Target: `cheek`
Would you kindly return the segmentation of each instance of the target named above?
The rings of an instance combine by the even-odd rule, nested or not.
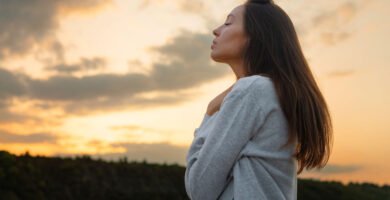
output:
[[[229,47],[228,47],[231,52],[237,55],[238,55],[242,52],[245,45],[245,41],[246,41],[244,37],[240,34],[238,34],[228,43],[227,43]]]
[[[219,52],[219,54],[233,58],[238,58],[241,56],[245,46],[246,41],[245,37],[241,31],[232,31],[230,32],[226,32],[225,36],[224,34],[223,36],[223,40],[221,40],[221,42],[217,44],[217,46],[214,50]]]

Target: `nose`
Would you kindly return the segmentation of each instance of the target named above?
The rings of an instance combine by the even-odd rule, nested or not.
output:
[[[213,30],[213,34],[216,36],[218,36],[219,33],[218,32],[219,28],[217,28]]]

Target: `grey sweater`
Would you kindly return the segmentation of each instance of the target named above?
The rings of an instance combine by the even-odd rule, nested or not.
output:
[[[231,90],[224,98],[219,110],[210,116],[206,113],[200,125],[194,132],[194,138],[186,156],[186,168],[184,180],[187,194],[191,200],[215,200],[219,199],[252,200],[297,200],[297,162],[293,155],[296,145],[296,139],[292,144],[282,147],[288,141],[288,125],[279,103],[274,85],[270,78],[259,75],[253,75],[238,79]]]

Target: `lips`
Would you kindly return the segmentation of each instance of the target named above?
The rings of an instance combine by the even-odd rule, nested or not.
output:
[[[211,49],[213,49],[216,44],[216,43],[213,39],[213,42],[211,46]]]

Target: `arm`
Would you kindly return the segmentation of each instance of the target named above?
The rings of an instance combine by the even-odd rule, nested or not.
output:
[[[255,130],[262,125],[264,119],[260,104],[259,91],[246,88],[246,90],[232,90],[226,97],[217,116],[205,141],[197,137],[191,145],[187,158],[187,168],[185,174],[186,190],[192,200],[215,200],[222,191],[227,181],[230,172],[235,163],[238,158],[240,152],[253,135]]]
[[[197,137],[197,133],[198,133],[200,128],[207,122],[210,117],[207,113],[205,113],[202,120],[200,124],[197,128],[194,129],[194,137]]]

